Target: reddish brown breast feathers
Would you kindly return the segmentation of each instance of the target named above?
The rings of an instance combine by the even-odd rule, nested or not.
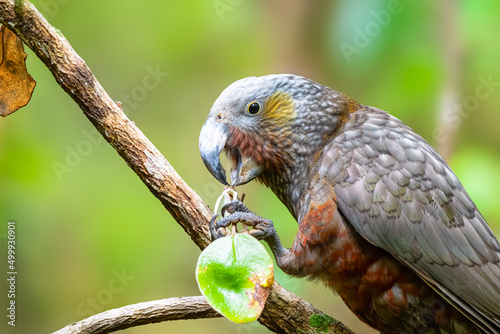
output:
[[[454,323],[459,327],[461,322],[468,323],[466,319],[440,297],[413,272],[385,251],[369,243],[359,235],[340,213],[334,200],[318,204],[312,200],[305,216],[299,225],[299,230],[292,250],[300,264],[304,275],[314,279],[320,279],[329,287],[335,290],[354,313],[364,322],[386,333],[399,333],[403,331],[412,331],[419,326],[423,328],[439,328],[439,323]],[[393,323],[395,326],[387,327],[387,323]],[[454,318],[454,322],[442,320]],[[404,326],[402,319],[407,320]]]

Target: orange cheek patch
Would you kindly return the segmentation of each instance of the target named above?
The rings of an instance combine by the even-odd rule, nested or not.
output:
[[[286,93],[282,92],[276,92],[267,99],[265,103],[262,118],[263,123],[266,127],[271,128],[282,128],[290,125],[296,116],[295,105],[290,95]]]

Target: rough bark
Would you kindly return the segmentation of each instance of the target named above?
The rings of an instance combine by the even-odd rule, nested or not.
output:
[[[50,25],[29,1],[0,0],[0,21],[16,33],[33,51],[43,62],[51,72],[59,85],[72,97],[99,132],[120,155],[189,235],[196,245],[202,249],[209,244],[208,222],[213,213],[197,194],[186,184],[163,156],[140,130],[126,116],[121,109],[109,96],[94,76],[83,60],[73,49],[62,33]],[[166,314],[185,314],[185,318],[206,317],[214,317],[213,311],[193,310],[191,302],[200,302],[198,297],[186,297],[126,306],[122,308],[101,313],[69,326],[72,331],[63,333],[108,333],[128,327],[172,319]],[[316,329],[308,324],[312,314],[323,314],[307,302],[275,284],[272,289],[264,310],[259,321],[270,330],[277,333],[301,332],[306,333],[317,333]],[[340,323],[332,321],[328,329],[328,333],[353,333]]]
[[[206,301],[201,295],[194,297],[190,297],[172,298],[154,301],[144,302],[106,311],[69,325],[57,331],[53,334],[95,334],[108,333],[113,331],[122,330],[135,326],[171,320],[182,320],[221,317]]]

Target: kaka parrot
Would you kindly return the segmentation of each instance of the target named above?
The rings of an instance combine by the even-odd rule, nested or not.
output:
[[[271,220],[257,216],[238,200],[226,204],[222,211],[230,214],[211,222],[212,239],[223,237],[226,226],[239,222],[253,227],[249,233],[268,243],[280,268],[289,275],[319,280],[337,292],[354,314],[365,323],[383,333],[500,333],[500,245],[474,203],[448,165],[428,143],[400,120],[380,109],[360,104],[343,94],[303,77],[285,74],[246,78],[235,82],[223,91],[214,104],[200,134],[200,152],[205,165],[217,180],[227,185],[226,177],[219,156],[224,150],[231,162],[231,186],[237,186],[255,179],[271,189],[289,210],[298,223],[298,232],[290,250],[283,246]]]

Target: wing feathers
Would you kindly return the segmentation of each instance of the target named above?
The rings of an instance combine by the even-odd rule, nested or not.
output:
[[[369,241],[389,252],[406,264],[450,301],[480,323],[500,324],[500,245],[460,182],[440,156],[419,136],[401,122],[381,110],[370,108],[356,112],[351,121],[346,123],[342,132],[325,148],[319,170],[319,177],[333,183],[340,210],[359,233]]]

